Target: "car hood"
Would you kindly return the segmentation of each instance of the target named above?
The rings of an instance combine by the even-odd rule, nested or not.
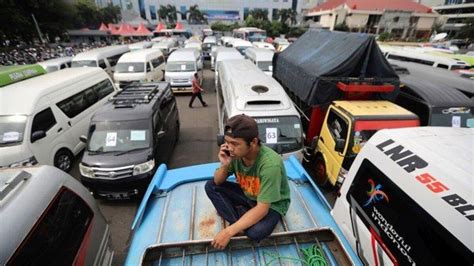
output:
[[[84,165],[92,167],[109,168],[120,167],[140,164],[153,159],[152,150],[153,149],[149,148],[148,149],[133,151],[119,155],[120,152],[115,152],[99,154],[91,154],[87,151],[84,152],[83,157],[81,161]]]

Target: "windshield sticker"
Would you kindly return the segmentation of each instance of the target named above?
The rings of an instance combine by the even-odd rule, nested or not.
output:
[[[462,107],[450,107],[452,108],[444,109],[443,108],[442,113],[445,114],[457,114],[466,113],[470,113],[470,108]]]
[[[469,118],[471,119],[467,119],[466,124],[467,127],[470,128],[474,128],[474,118]]]
[[[7,142],[18,141],[20,137],[20,136],[19,132],[5,132],[3,135],[3,139],[2,137],[3,142]]]
[[[115,147],[117,143],[117,132],[107,132],[106,139],[106,146],[110,147],[112,147],[110,146]]]
[[[181,70],[186,70],[186,65],[181,65]]]
[[[132,141],[145,141],[146,139],[146,137],[145,130],[131,130],[130,135],[131,142]]]
[[[133,72],[134,70],[134,66],[128,66],[128,70],[129,72]]]
[[[279,119],[277,118],[257,118],[259,119],[255,119],[258,124],[269,123],[279,123]]]
[[[277,139],[277,128],[266,128],[266,143],[269,144],[276,144],[278,140]]]
[[[452,127],[456,128],[460,128],[461,126],[461,117],[459,116],[453,116],[452,119]]]
[[[297,129],[301,128],[300,127],[300,124],[294,124],[294,128]]]

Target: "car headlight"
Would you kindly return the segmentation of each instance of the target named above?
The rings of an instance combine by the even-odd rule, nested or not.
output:
[[[12,164],[1,167],[2,168],[11,168],[27,166],[27,167],[36,165],[38,162],[34,156],[31,156],[30,158],[20,161],[12,163]]]
[[[87,177],[92,178],[94,177],[94,173],[92,168],[85,166],[81,163],[80,162],[79,167],[81,175]]]
[[[150,171],[154,168],[155,164],[154,160],[153,159],[151,160],[141,164],[136,165],[133,170],[133,175],[137,175],[149,172]]]

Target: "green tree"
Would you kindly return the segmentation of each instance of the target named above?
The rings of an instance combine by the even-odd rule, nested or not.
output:
[[[196,4],[192,6],[191,6],[187,12],[186,10],[187,18],[188,22],[191,24],[207,24],[208,22],[206,16],[207,18],[207,14],[202,12],[199,10],[199,6]]]
[[[471,42],[474,41],[474,18],[470,18],[465,21],[465,25],[456,33],[455,38],[464,39],[468,38]]]
[[[279,21],[289,26],[296,24],[296,19],[297,13],[295,10],[291,9],[282,9],[278,11]]]
[[[257,8],[250,10],[249,15],[250,16],[251,16],[256,20],[268,20],[268,9],[264,9]]]
[[[158,17],[160,20],[161,21],[166,22],[169,24],[175,24],[177,21],[177,15],[182,13],[178,11],[174,5],[172,5],[169,4],[165,6],[161,5],[157,12]]]
[[[166,6],[160,5],[160,6],[157,12],[157,15],[160,21],[165,22],[167,22],[168,14],[168,10]]]
[[[345,22],[342,22],[342,23],[335,25],[334,30],[337,31],[344,31],[348,32],[349,30],[349,28]]]

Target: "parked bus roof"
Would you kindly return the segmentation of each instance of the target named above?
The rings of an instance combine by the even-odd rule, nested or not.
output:
[[[29,64],[31,65],[26,65],[4,66],[0,66],[0,87],[8,85],[30,78],[41,75],[46,73],[45,69],[41,65],[35,64]]]
[[[402,83],[406,83],[420,87],[425,87],[433,85],[433,87],[448,88],[456,89],[464,93],[467,97],[472,99],[474,96],[474,80],[460,77],[459,75],[448,70],[435,68],[429,66],[411,62],[407,62],[389,59],[389,63],[408,69],[410,75],[402,74],[399,75]],[[443,95],[441,94],[433,95],[431,97],[438,97]],[[443,99],[433,99],[435,103]]]

